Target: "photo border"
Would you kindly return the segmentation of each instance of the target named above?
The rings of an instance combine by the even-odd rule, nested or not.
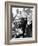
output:
[[[26,5],[24,4],[29,5],[34,5],[35,7],[35,14],[36,12],[35,17],[36,17],[35,20],[35,26],[36,26],[35,30],[36,30],[35,34],[36,38],[35,36],[35,41],[21,42],[15,43],[14,44],[18,44],[29,43],[36,43],[37,41],[37,4],[35,3],[30,3],[18,2],[6,1],[5,4],[5,44],[9,44],[7,45],[12,44],[14,43],[11,43],[9,42],[11,38],[10,32],[9,31],[11,27],[10,22],[11,22],[9,18],[11,18],[11,16],[9,16],[10,12],[9,14],[9,9],[12,9],[11,8],[12,3],[13,5],[17,4],[21,4]],[[10,8],[9,7],[10,4]],[[11,13],[11,10],[10,11]]]

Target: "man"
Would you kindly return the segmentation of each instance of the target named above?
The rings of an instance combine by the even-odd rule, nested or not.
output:
[[[27,33],[27,37],[32,37],[32,22],[31,20],[30,25],[28,25],[26,33]]]
[[[21,18],[21,24],[19,24],[19,28],[22,28],[23,34],[22,33],[23,37],[26,37],[24,35],[26,27],[27,22],[27,18],[23,19],[25,18]]]

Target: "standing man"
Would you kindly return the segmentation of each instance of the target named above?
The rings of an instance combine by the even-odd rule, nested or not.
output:
[[[22,28],[23,33],[22,36],[25,37],[24,35],[26,27],[27,22],[27,18],[21,18],[21,25],[20,23],[19,28]]]

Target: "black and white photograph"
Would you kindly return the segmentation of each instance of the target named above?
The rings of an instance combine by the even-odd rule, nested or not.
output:
[[[32,14],[33,10],[33,7],[23,7],[25,8],[19,7],[12,7],[12,11],[11,20],[11,25],[12,29],[11,34],[12,32],[12,38],[25,38],[30,37],[28,38],[32,37],[32,16],[33,12]]]
[[[5,5],[6,5],[5,8],[5,16],[6,14],[5,19],[5,31],[6,29],[5,34],[5,43],[8,44],[15,44],[28,43],[33,43],[37,42],[37,4],[35,3],[30,3],[16,2],[6,2]]]

